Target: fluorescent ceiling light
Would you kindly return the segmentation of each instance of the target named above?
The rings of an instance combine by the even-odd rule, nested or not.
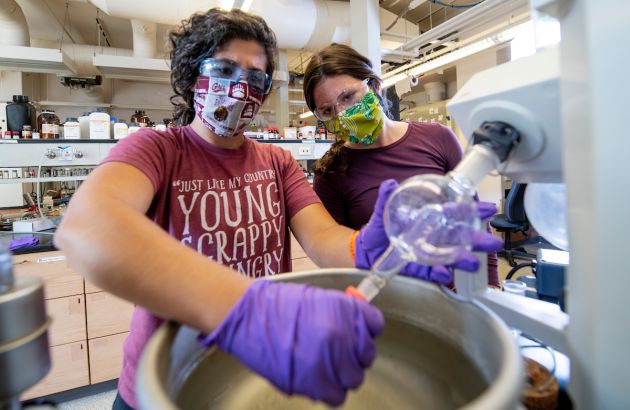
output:
[[[162,83],[170,83],[170,61],[163,59],[144,58],[140,57],[124,56],[97,54],[92,59],[93,65],[104,75],[110,78]]]
[[[252,3],[252,0],[244,0],[242,6],[241,5],[241,10],[245,12],[249,11],[249,9]]]
[[[383,77],[384,79],[382,87],[386,88],[410,76],[415,77],[461,59],[488,49],[511,40],[520,32],[527,29],[531,25],[531,21],[517,25],[500,33],[463,47],[422,64],[418,65],[409,64],[409,68],[402,72],[388,77],[386,73]]]
[[[314,115],[311,111],[307,111],[309,112],[305,112],[301,114],[300,115],[299,117],[303,119],[308,118]]]
[[[4,70],[58,74],[63,75],[71,75],[76,73],[76,68],[74,62],[62,51],[58,49],[29,47],[23,46],[0,45],[0,69]]]

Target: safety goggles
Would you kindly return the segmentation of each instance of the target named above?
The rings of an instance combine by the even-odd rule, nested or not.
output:
[[[358,86],[342,91],[337,98],[335,104],[324,104],[320,107],[317,107],[314,111],[315,116],[322,121],[328,121],[335,117],[336,115],[357,103],[366,95],[369,89],[368,83],[370,79],[365,79]]]
[[[230,60],[212,58],[208,58],[202,61],[200,68],[200,74],[210,77],[236,81],[245,78],[246,82],[260,92],[266,94],[270,91],[272,83],[272,79],[270,75],[263,71],[257,70],[247,70],[242,68],[236,63]]]

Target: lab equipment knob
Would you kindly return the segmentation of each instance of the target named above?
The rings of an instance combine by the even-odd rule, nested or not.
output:
[[[74,149],[73,152],[74,157],[78,159],[83,158],[84,154],[80,150]]]
[[[46,151],[45,155],[48,159],[52,159],[56,158],[56,153],[54,149],[48,148]]]

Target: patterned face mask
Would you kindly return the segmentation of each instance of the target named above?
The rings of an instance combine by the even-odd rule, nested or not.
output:
[[[377,97],[371,89],[366,94],[360,101],[341,112],[330,120],[325,122],[327,128],[333,132],[340,140],[369,145],[375,142],[383,126],[385,116],[380,103]]]
[[[260,108],[263,98],[263,92],[250,85],[246,82],[200,75],[197,81],[194,93],[194,106],[196,114],[211,131],[217,135],[228,138],[240,133],[253,119]]]

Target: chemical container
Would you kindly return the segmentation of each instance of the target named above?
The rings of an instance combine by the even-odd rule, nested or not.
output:
[[[120,120],[118,120],[114,125],[114,139],[118,140],[127,136],[129,132],[129,129],[127,125],[124,121]]]
[[[12,131],[22,132],[24,125],[34,126],[36,123],[36,111],[33,105],[29,103],[28,96],[20,95],[13,95],[12,102],[7,103],[6,110],[7,130]]]
[[[64,134],[64,139],[80,139],[81,135],[80,124],[78,119],[74,117],[71,117],[66,119],[63,126]]]
[[[59,117],[55,114],[54,110],[43,110],[41,114],[37,117],[37,128],[39,132],[42,139],[59,139],[59,128],[60,122]]]
[[[85,139],[89,139],[90,130],[89,125],[89,112],[84,112],[82,116],[78,117],[78,121],[80,126],[80,132],[81,138]]]
[[[110,139],[110,117],[108,113],[102,112],[93,112],[89,114],[89,139]]]

